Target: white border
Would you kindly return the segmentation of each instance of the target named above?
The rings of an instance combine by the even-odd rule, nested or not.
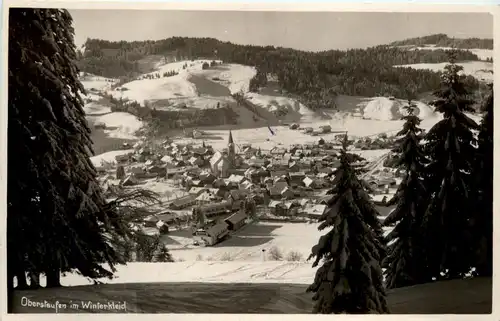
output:
[[[0,179],[1,187],[0,203],[2,207],[0,230],[1,237],[0,242],[0,294],[1,318],[5,320],[49,320],[53,319],[72,320],[83,318],[89,319],[94,318],[113,320],[131,319],[135,317],[152,319],[165,320],[165,314],[141,314],[137,315],[101,314],[96,315],[74,314],[57,315],[53,314],[16,314],[6,315],[6,271],[5,259],[6,255],[6,180],[7,168],[6,163],[7,143],[7,81],[8,11],[8,7],[36,7],[78,9],[109,9],[178,10],[243,11],[298,11],[311,12],[334,11],[369,12],[444,12],[490,12],[494,17],[494,30],[499,30],[500,26],[497,18],[500,11],[499,7],[491,5],[431,4],[401,3],[335,3],[315,2],[293,3],[278,2],[272,3],[256,2],[246,3],[224,2],[143,2],[122,2],[115,0],[106,2],[98,1],[43,1],[5,0],[2,7],[2,52],[0,68],[2,75],[0,91],[1,106],[0,111],[1,130],[0,135],[0,156],[3,160],[0,164]],[[203,321],[212,320],[258,320],[264,317],[269,320],[309,320],[313,318],[331,320],[331,318],[353,319],[380,318],[399,320],[404,319],[408,321],[417,320],[499,320],[499,309],[493,304],[493,315],[385,315],[381,316],[327,315],[288,315],[204,314],[177,314],[168,316],[177,320]],[[499,223],[500,201],[494,201],[494,224],[497,231]],[[498,46],[499,37],[495,32],[494,37],[494,61],[500,61]],[[496,274],[494,272],[493,287],[493,301],[498,303],[498,297],[497,293],[498,285]],[[500,147],[497,142],[500,137],[496,130],[499,120],[495,117],[495,150],[500,152]],[[495,266],[499,266],[500,257],[494,245],[494,261]],[[500,172],[495,167],[494,176],[495,182],[500,182]],[[494,69],[494,75],[500,75],[500,67],[495,62]],[[500,244],[500,235],[494,234],[494,241],[495,246]],[[500,84],[495,78],[494,90],[500,93]],[[495,199],[500,199],[499,188],[494,186]],[[500,107],[497,99],[495,103],[495,110]]]

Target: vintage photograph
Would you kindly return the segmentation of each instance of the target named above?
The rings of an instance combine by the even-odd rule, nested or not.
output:
[[[95,9],[90,8],[6,8],[8,43],[8,97],[7,162],[6,257],[8,313],[396,314],[492,314],[493,222],[493,15],[487,12],[422,12],[371,12],[239,11],[148,9]]]

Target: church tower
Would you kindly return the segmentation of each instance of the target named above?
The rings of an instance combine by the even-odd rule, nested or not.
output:
[[[235,163],[235,159],[236,153],[235,146],[232,135],[232,134],[231,130],[229,133],[228,146],[228,159],[230,164],[234,167]]]

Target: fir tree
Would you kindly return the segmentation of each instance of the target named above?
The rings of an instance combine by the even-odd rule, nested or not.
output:
[[[320,237],[318,244],[313,247],[310,258],[315,257],[314,268],[323,260],[323,264],[317,271],[313,284],[308,287],[307,292],[315,292],[313,299],[316,303],[313,312],[325,314],[356,313],[388,313],[381,267],[380,265],[385,251],[381,242],[382,236],[381,225],[377,218],[378,214],[368,196],[350,163],[347,148],[347,136],[343,144],[343,148],[340,155],[341,164],[337,170],[332,191],[334,195],[328,203],[328,208],[320,218],[320,231],[326,228],[331,228],[328,233]]]
[[[166,247],[162,244],[161,243],[158,247],[157,251],[155,253],[153,260],[155,262],[174,262],[174,260],[171,254]]]
[[[9,13],[8,112],[8,229],[8,287],[12,289],[14,276],[24,280],[26,271],[37,277],[41,272],[47,276],[47,287],[60,287],[60,273],[75,269],[85,276],[92,278],[111,277],[115,264],[122,262],[102,231],[108,230],[123,234],[126,229],[116,212],[108,207],[98,184],[96,171],[89,158],[92,153],[92,144],[80,94],[85,91],[78,79],[78,71],[74,64],[76,58],[71,17],[67,10],[11,8]],[[103,268],[101,263],[109,263],[110,270]]]
[[[474,213],[473,227],[475,241],[474,244],[477,251],[476,273],[481,276],[492,276],[493,264],[493,255],[492,251],[493,241],[493,145],[493,92],[492,90],[483,107],[484,114],[480,126],[480,130],[478,136],[478,149],[473,173],[476,180],[476,187],[477,201]]]
[[[450,61],[442,75],[442,88],[434,93],[437,98],[432,104],[438,112],[443,113],[443,119],[433,126],[425,136],[425,153],[431,162],[426,166],[425,186],[430,198],[423,221],[423,229],[426,242],[426,254],[429,273],[437,279],[442,278],[459,278],[470,271],[472,258],[471,217],[472,210],[472,181],[471,172],[476,151],[474,147],[475,140],[472,130],[477,129],[478,125],[464,113],[473,111],[472,107],[473,101],[469,99],[468,91],[465,87],[463,76],[458,75],[463,68],[455,63],[454,52],[450,53]]]
[[[397,135],[399,138],[396,142],[397,147],[393,150],[397,155],[396,167],[405,170],[406,174],[394,197],[386,203],[386,207],[396,205],[395,209],[384,220],[384,226],[396,225],[386,238],[388,245],[388,255],[384,262],[387,289],[414,285],[427,281],[421,274],[426,271],[422,266],[423,262],[420,226],[422,222],[423,211],[425,211],[425,191],[421,175],[425,169],[426,160],[423,154],[420,144],[422,136],[422,130],[418,127],[420,120],[414,113],[415,106],[410,100],[406,108],[408,114],[403,117],[405,121],[403,128]]]

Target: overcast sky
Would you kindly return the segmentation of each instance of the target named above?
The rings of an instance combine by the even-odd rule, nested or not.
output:
[[[240,44],[272,45],[312,51],[334,49],[362,48],[382,44],[386,44],[392,41],[438,33],[444,33],[454,37],[470,37],[493,38],[493,17],[485,13],[418,13],[326,12],[317,13],[303,12],[193,11],[170,11],[160,10],[150,11],[128,10],[70,10],[74,20],[76,46],[81,46],[87,38],[97,38],[114,41],[157,40],[175,36],[198,37],[211,37]]]

